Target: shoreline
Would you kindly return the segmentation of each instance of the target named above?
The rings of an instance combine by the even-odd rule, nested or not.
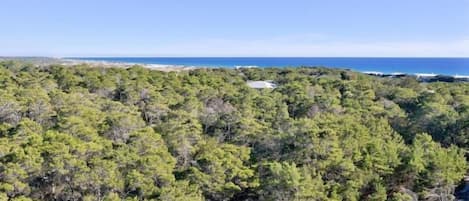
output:
[[[258,68],[284,68],[282,67],[262,67],[254,65],[242,66],[225,67],[225,66],[190,66],[182,65],[160,64],[131,63],[129,62],[115,62],[99,60],[71,59],[65,59],[59,58],[60,60],[65,61],[72,62],[72,65],[82,64],[83,63],[95,66],[116,67],[125,67],[127,68],[136,65],[151,69],[158,70],[166,70],[170,71],[175,69],[178,70],[189,70],[196,69],[211,68],[215,69],[220,68],[241,69]],[[458,74],[454,75],[431,73],[423,73],[425,72],[418,73],[414,73],[392,72],[391,73],[376,71],[361,71],[350,69],[345,68],[329,67],[324,68],[332,68],[336,69],[349,70],[373,76],[384,77],[394,77],[413,76],[419,78],[443,77],[452,77],[456,79],[469,79],[469,75],[460,75]]]
[[[372,72],[369,71],[365,72],[359,72],[365,74],[372,76],[386,78],[393,78],[410,77],[414,77],[420,82],[469,82],[469,76],[461,75],[448,75],[429,73],[397,73],[399,72],[394,73],[390,73]]]
[[[146,68],[154,70],[158,70],[166,72],[179,71],[199,69],[210,68],[215,69],[224,67],[192,66],[176,65],[154,64],[135,63],[121,62],[116,62],[93,60],[69,59],[60,59],[60,60],[68,62],[69,65],[87,64],[91,66],[104,67],[115,67],[128,68],[137,65]],[[377,71],[358,71],[350,69],[342,69],[345,70],[349,70],[360,73],[372,76],[386,78],[414,77],[420,82],[469,82],[469,75],[447,75],[431,73],[400,73],[402,72],[385,73]],[[231,69],[256,68],[262,68],[262,67],[250,65],[251,66],[236,66]],[[340,69],[339,67],[334,69]]]
[[[74,58],[48,57],[0,57],[0,61],[9,61],[7,60],[15,61],[15,60],[19,61],[30,62],[36,65],[44,66],[43,65],[57,64],[67,66],[73,66],[85,64],[94,67],[102,67],[109,68],[113,67],[118,68],[129,68],[137,65],[145,68],[167,72],[192,70],[197,69],[219,69],[223,68],[238,69],[261,68],[285,68],[283,67],[262,67],[254,65],[242,66],[193,66],[183,65],[161,64],[132,63],[130,62],[118,62],[99,60],[73,59]],[[460,81],[469,82],[469,75],[460,75],[458,74],[454,75],[431,73],[413,73],[391,72],[369,71],[363,71],[347,68],[327,67],[323,68],[329,68],[347,70],[378,77],[390,77],[394,78],[407,76],[410,77],[415,77],[420,81],[426,82],[429,81]]]
[[[62,62],[59,64],[67,66],[72,66],[84,64],[89,65],[93,67],[107,67],[112,68],[110,67],[123,68],[129,68],[133,66],[142,66],[142,67],[154,70],[158,70],[167,72],[174,71],[190,70],[195,69],[200,67],[191,66],[177,65],[154,64],[133,63],[123,62],[118,62],[102,61],[92,60],[70,59],[64,59],[60,58],[58,59]]]
[[[199,69],[210,68],[215,69],[224,67],[192,66],[176,65],[154,64],[135,63],[121,62],[116,62],[93,60],[69,59],[60,59],[63,61],[69,62],[69,65],[77,65],[85,63],[91,66],[103,67],[117,67],[128,68],[137,65],[146,68],[154,70],[158,70],[167,72]],[[349,70],[360,73],[372,76],[386,78],[414,77],[420,82],[469,82],[469,76],[465,75],[447,75],[431,73],[400,73],[402,72],[385,73],[377,71],[358,71],[350,69],[342,69],[345,70]],[[262,67],[250,65],[251,66],[236,66],[230,69],[257,68],[262,68]],[[339,67],[334,69],[340,69]]]

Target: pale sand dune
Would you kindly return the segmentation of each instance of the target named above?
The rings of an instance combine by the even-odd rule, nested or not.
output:
[[[100,67],[113,68],[111,67],[120,68],[129,68],[133,66],[141,66],[145,68],[167,72],[175,71],[192,70],[200,67],[187,66],[177,65],[152,64],[127,63],[121,62],[96,61],[88,60],[66,59],[61,59],[61,65],[72,66],[74,66],[84,64],[94,67]]]

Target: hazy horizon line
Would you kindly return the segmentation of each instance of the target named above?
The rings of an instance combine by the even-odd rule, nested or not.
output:
[[[60,58],[469,58],[469,56],[464,57],[456,56],[68,56],[66,57],[57,57]]]

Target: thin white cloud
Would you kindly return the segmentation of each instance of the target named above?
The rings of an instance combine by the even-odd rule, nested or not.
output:
[[[208,40],[196,43],[186,44],[179,44],[153,50],[153,54],[157,55],[172,56],[306,56],[315,56],[319,57],[340,56],[365,57],[369,56],[384,57],[469,57],[469,40],[434,41],[412,42],[403,41],[387,42],[338,42],[316,41],[310,41],[304,42],[296,40],[273,40],[269,41],[265,40],[251,41]]]
[[[354,42],[346,41],[342,42],[332,37],[321,34],[306,34],[302,35],[291,35],[262,39],[240,40],[216,39],[208,39],[189,42],[183,42],[175,44],[150,43],[146,44],[135,44],[127,45],[116,43],[107,46],[103,44],[83,44],[79,45],[49,44],[40,44],[34,48],[19,48],[17,44],[3,44],[0,51],[0,55],[15,56],[29,56],[33,55],[56,56],[280,56],[303,57],[469,57],[469,36],[465,39],[440,41],[392,41]]]

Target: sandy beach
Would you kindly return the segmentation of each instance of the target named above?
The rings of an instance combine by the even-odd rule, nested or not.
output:
[[[145,68],[167,72],[176,71],[192,70],[198,68],[202,68],[200,67],[191,66],[175,65],[153,64],[128,63],[122,62],[118,62],[98,61],[90,60],[68,59],[64,59],[60,58],[59,61],[60,61],[59,65],[72,66],[80,65],[84,64],[93,67],[117,68],[129,68],[135,66],[140,66]]]

